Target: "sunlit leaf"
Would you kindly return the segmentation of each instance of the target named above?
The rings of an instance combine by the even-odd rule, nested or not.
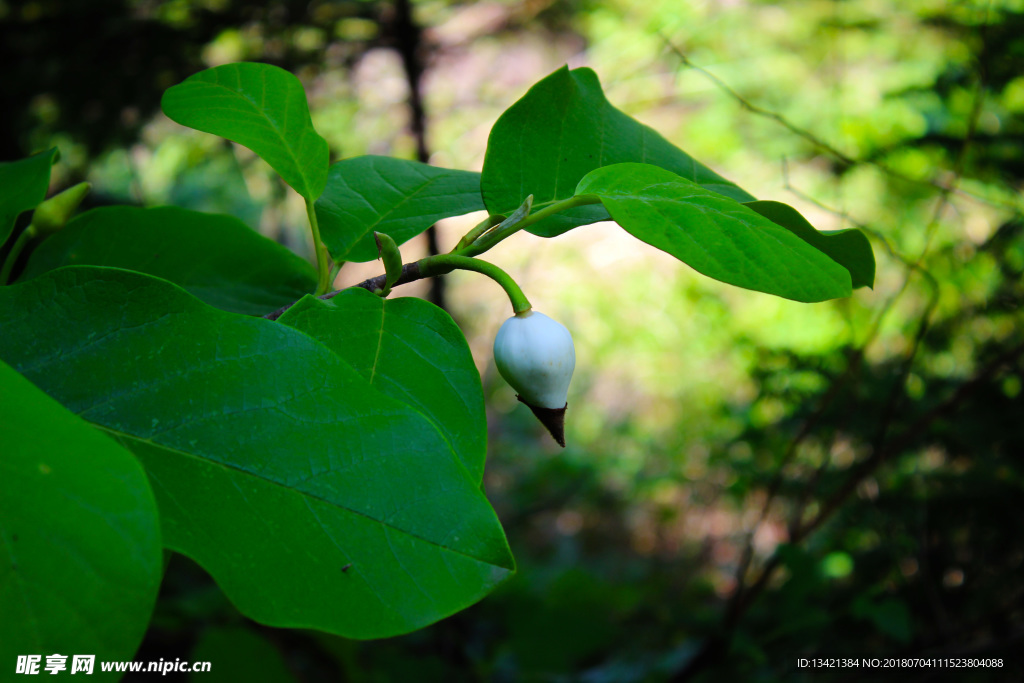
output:
[[[333,258],[338,261],[368,262],[378,258],[373,236],[375,231],[387,234],[399,245],[421,233],[440,219],[484,209],[480,194],[480,174],[466,171],[443,169],[412,161],[380,156],[362,156],[341,161],[331,165],[324,194],[315,203],[322,236]]]
[[[603,166],[626,162],[647,163],[667,169],[706,188],[740,201],[750,201],[755,198],[701,164],[653,130],[628,116],[608,103],[595,72],[587,68],[571,70],[565,66],[536,84],[498,119],[490,134],[482,175],[483,198],[489,213],[508,215],[530,194],[534,195],[534,211],[573,195],[577,184],[587,173]],[[553,236],[577,226],[608,219],[607,212],[599,205],[581,207],[552,216],[528,228],[530,232],[543,236]]]
[[[290,185],[306,199],[315,200],[324,189],[329,161],[328,144],[313,127],[303,86],[294,75],[276,66],[259,63],[234,63],[203,70],[164,92],[161,104],[164,113],[174,121],[192,128],[221,136],[250,148],[268,163]]]
[[[703,274],[726,283],[799,301],[812,302],[847,296],[851,293],[850,273],[826,255],[792,233],[736,201],[702,187],[667,170],[646,164],[619,164],[592,171],[580,183],[576,194],[598,196],[616,222],[637,238],[674,256]]]
[[[794,208],[783,203],[772,201],[756,201],[743,204],[780,226],[789,230],[845,267],[851,274],[853,288],[873,286],[875,270],[874,255],[867,237],[860,230],[852,229],[833,231],[818,231]]]

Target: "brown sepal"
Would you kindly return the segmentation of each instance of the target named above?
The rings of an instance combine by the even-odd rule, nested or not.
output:
[[[565,416],[567,405],[559,409],[554,409],[535,406],[527,402],[518,395],[515,397],[521,402],[528,406],[536,417],[546,428],[554,439],[561,447],[565,448],[564,426]]]

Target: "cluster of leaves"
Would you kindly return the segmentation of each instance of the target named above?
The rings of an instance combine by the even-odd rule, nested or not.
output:
[[[2,504],[6,593],[1,658],[32,651],[96,650],[113,659],[130,657],[146,628],[162,575],[161,548],[188,556],[208,571],[242,613],[265,624],[316,629],[355,638],[375,638],[413,631],[478,601],[514,572],[514,562],[497,516],[481,489],[487,445],[482,387],[465,339],[445,311],[418,299],[388,300],[358,287],[325,297],[330,256],[337,263],[376,259],[375,232],[402,244],[442,218],[486,208],[492,228],[470,239],[461,253],[474,257],[521,228],[546,237],[610,217],[637,237],[720,281],[800,301],[830,300],[872,283],[875,261],[861,232],[818,233],[790,206],[758,201],[607,103],[593,71],[560,69],[536,85],[499,120],[492,133],[482,175],[368,156],[328,165],[328,145],[313,128],[302,86],[293,75],[270,65],[242,63],[206,70],[167,90],[162,108],[180,123],[233,140],[254,150],[307,202],[319,270],[231,218],[172,208],[105,207],[82,213],[32,251],[13,285],[0,289],[5,494]],[[34,231],[55,152],[3,165],[1,242],[10,236],[19,215],[34,208]]]

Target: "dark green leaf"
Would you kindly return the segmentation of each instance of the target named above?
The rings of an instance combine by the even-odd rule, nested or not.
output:
[[[32,209],[45,199],[49,184],[51,168],[57,154],[57,147],[18,161],[0,163],[0,247],[4,244],[9,237],[17,218],[22,212]]]
[[[749,201],[755,198],[699,163],[652,129],[638,122],[614,107],[606,100],[595,72],[586,68],[571,70],[564,66],[535,85],[499,118],[490,133],[481,180],[484,201],[490,213],[508,215],[530,194],[534,195],[534,211],[572,196],[579,181],[589,172],[600,167],[625,162],[647,163],[667,169],[706,188],[740,201]],[[601,205],[581,207],[552,216],[528,228],[534,234],[551,237],[577,226],[609,219]]]
[[[311,335],[339,355],[382,392],[411,406],[434,423],[450,444],[476,482],[481,482],[486,454],[486,420],[481,380],[464,336],[449,315],[433,304],[416,298],[383,299],[359,288],[351,288],[326,301],[308,296],[287,311],[279,320]]]
[[[268,683],[294,683],[296,679],[289,671],[282,655],[270,641],[250,629],[239,627],[214,627],[205,632],[191,653],[191,661],[196,662],[211,662],[210,672],[191,672],[189,680],[198,683],[234,683],[241,681]]]
[[[786,228],[805,241],[826,254],[850,271],[853,287],[873,287],[875,268],[874,256],[868,239],[860,230],[852,229],[833,231],[818,231],[794,208],[780,202],[768,201],[745,202],[746,206],[779,225]]]
[[[702,187],[669,171],[651,165],[630,163],[603,167],[590,173],[580,183],[576,194],[598,196],[615,221],[636,237],[676,257],[703,274],[726,283],[799,301],[812,302],[847,296],[851,293],[850,273],[828,256],[790,232],[736,201]]]
[[[277,173],[302,196],[313,201],[323,192],[329,161],[328,144],[313,127],[303,86],[295,76],[279,67],[260,63],[235,63],[208,69],[193,75],[164,93],[161,104],[164,113],[174,121],[192,128],[221,136],[250,148],[274,168]]]
[[[191,557],[208,570],[235,605],[249,617],[275,626],[314,628],[354,638],[384,637],[414,630],[474,603],[512,573],[513,561],[498,520],[479,487],[434,426],[417,412],[377,390],[339,357],[303,333],[280,323],[223,312],[208,306],[168,282],[131,271],[72,266],[0,290],[0,320],[5,321],[0,356],[78,414],[119,440],[143,461],[158,500],[166,546]]]
[[[13,674],[17,654],[92,654],[103,660],[131,660],[147,628],[162,576],[162,553],[156,504],[142,468],[129,452],[66,409],[4,363],[0,364],[0,561],[0,657],[7,675]],[[65,675],[71,671],[72,660],[69,655]]]
[[[421,233],[440,219],[466,214],[484,208],[480,195],[480,173],[437,168],[417,162],[381,156],[362,156],[343,160],[331,166],[323,195],[316,201],[316,211],[323,239],[335,261],[367,262],[378,258],[372,232],[377,231],[390,235],[399,245]]]
[[[143,208],[118,206],[94,209],[75,218],[61,231],[42,243],[32,255],[21,278],[25,280],[65,265],[89,265],[110,266],[148,273],[178,284],[209,304],[237,313],[261,315],[293,302],[316,288],[316,272],[310,264],[281,245],[260,235],[234,217],[208,214],[171,207]]]

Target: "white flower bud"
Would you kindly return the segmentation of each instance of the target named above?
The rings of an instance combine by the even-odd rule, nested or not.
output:
[[[569,386],[575,363],[575,351],[570,331],[561,324],[539,312],[528,311],[505,321],[496,336],[494,344],[494,359],[500,374],[517,392],[519,400],[528,405],[560,444],[564,446],[563,424]]]

